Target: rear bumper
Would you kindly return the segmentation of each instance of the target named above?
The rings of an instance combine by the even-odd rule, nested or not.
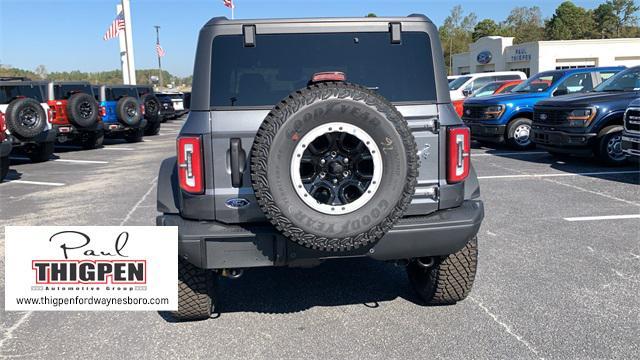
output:
[[[0,142],[0,157],[5,157],[9,155],[12,149],[12,145],[11,141],[7,141],[9,140]]]
[[[477,140],[492,142],[505,142],[505,133],[506,125],[485,124],[469,122],[465,122],[465,125],[469,127],[471,131],[471,138]]]
[[[632,134],[625,131],[622,136],[622,144],[621,142],[622,151],[630,155],[640,157],[640,135],[636,134]]]
[[[592,146],[597,135],[596,133],[572,133],[556,130],[550,130],[534,126],[532,127],[532,141],[541,148],[554,152],[581,155],[587,155],[592,153]]]
[[[142,119],[139,124],[139,125],[134,127],[130,126],[126,126],[119,122],[103,122],[102,128],[103,128],[106,134],[113,133],[118,133],[136,129],[145,128],[147,124],[148,121],[146,119]]]
[[[71,124],[61,124],[53,125],[56,133],[57,140],[62,143],[75,138],[79,136],[83,133],[94,132],[102,131],[103,127],[102,122],[97,122],[96,124],[90,127],[86,128],[78,128]]]
[[[418,257],[448,255],[461,249],[478,231],[484,216],[483,202],[476,200],[467,200],[459,207],[440,211],[426,216],[415,216],[402,218],[376,245],[347,252],[334,253],[309,249],[301,246],[287,239],[269,224],[229,225],[214,221],[201,221],[187,220],[176,214],[165,214],[157,217],[157,226],[179,226],[179,254],[197,267],[210,269],[270,266],[303,266],[313,264],[325,259],[347,257],[368,257],[379,260],[392,260]]]
[[[11,137],[14,146],[19,146],[25,144],[41,143],[54,142],[56,141],[57,132],[54,128],[43,131],[35,137],[27,140],[21,140],[14,136]]]

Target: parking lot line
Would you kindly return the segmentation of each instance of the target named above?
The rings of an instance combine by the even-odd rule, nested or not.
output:
[[[640,214],[631,214],[627,215],[617,215],[597,216],[575,217],[564,218],[564,220],[572,222],[579,221],[587,221],[606,220],[629,219],[635,219],[640,218]]]
[[[136,150],[135,148],[123,147],[104,147],[103,150],[114,150],[131,151]]]
[[[28,184],[33,185],[56,186],[64,186],[67,185],[63,183],[45,182],[30,181],[20,180],[6,180],[6,184],[7,183]]]
[[[58,162],[75,163],[97,164],[108,164],[108,162],[106,161],[83,160],[67,159],[51,159],[50,161]],[[29,158],[23,157],[10,157],[11,160],[29,160]]]
[[[539,174],[523,174],[505,175],[483,176],[478,176],[478,179],[497,179],[520,178],[533,178],[556,177],[561,177],[584,176],[605,175],[628,174],[640,174],[640,171],[606,171],[602,172],[594,172],[572,173],[561,173]]]
[[[539,151],[533,151],[531,152],[509,152],[481,153],[473,153],[472,151],[471,157],[477,157],[494,156],[498,156],[502,155],[506,156],[519,155],[533,155],[544,154],[548,154],[547,152]]]

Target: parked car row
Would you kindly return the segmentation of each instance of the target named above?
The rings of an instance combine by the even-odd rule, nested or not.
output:
[[[9,156],[12,151],[19,149],[34,162],[47,161],[53,153],[55,143],[73,143],[89,150],[102,146],[104,138],[123,138],[129,142],[140,142],[144,136],[158,135],[160,128],[160,123],[168,118],[176,118],[189,110],[183,103],[183,99],[179,101],[180,110],[176,111],[173,106],[177,101],[173,97],[182,98],[182,93],[163,94],[159,98],[151,86],[119,85],[92,85],[88,82],[78,81],[72,82],[14,80],[0,82],[0,176],[0,182],[7,175],[9,167]],[[168,103],[161,100],[165,95],[171,97]]]
[[[632,101],[640,97],[640,67],[627,68],[621,67],[596,67],[542,72],[513,88],[512,93],[480,97],[470,97],[464,101],[462,119],[470,127],[472,139],[486,143],[506,143],[516,149],[523,150],[537,146],[557,155],[594,155],[607,164],[614,165],[626,162],[628,154],[633,154],[639,143],[632,140],[640,122],[635,109],[627,112],[629,130],[623,134],[625,112]],[[623,136],[628,150],[623,152]]]

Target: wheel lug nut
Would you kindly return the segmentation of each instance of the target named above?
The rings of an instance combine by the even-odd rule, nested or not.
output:
[[[345,177],[349,176],[349,171],[344,171],[343,174],[344,178]]]
[[[338,180],[337,179],[333,179],[332,183],[333,181],[333,184],[337,184],[338,182]]]
[[[321,178],[325,178],[326,174],[323,172],[322,172],[319,174]]]
[[[348,158],[344,158],[343,161],[345,164],[349,162],[349,159]]]
[[[325,159],[320,159],[320,164],[323,165],[327,162],[326,161]]]
[[[337,152],[336,151],[332,151],[331,154],[332,157],[336,157],[337,156]]]

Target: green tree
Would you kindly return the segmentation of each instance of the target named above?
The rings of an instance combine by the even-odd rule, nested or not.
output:
[[[491,19],[484,19],[476,24],[472,33],[472,41],[474,42],[481,38],[481,37],[490,36],[502,35],[503,32],[501,26]]]
[[[593,15],[596,31],[599,37],[605,38],[624,37],[637,37],[640,33],[640,29],[638,25],[638,18],[636,14],[640,9],[640,6],[636,5],[634,0],[609,0],[599,6],[593,11]]]
[[[365,16],[368,17],[376,17],[378,16],[374,13],[369,13]]]
[[[585,39],[592,38],[596,30],[596,28],[593,16],[589,10],[578,6],[569,1],[565,1],[559,5],[554,14],[547,22],[545,28],[545,35],[547,40],[566,40]]]
[[[537,5],[529,8],[525,7],[517,7],[511,10],[509,15],[502,25],[505,30],[505,34],[514,37],[514,44],[535,41],[539,41],[544,39],[544,26],[541,9]]]
[[[472,33],[477,22],[477,17],[473,12],[465,16],[461,5],[456,5],[451,11],[450,15],[445,19],[443,25],[439,28],[439,32],[445,58],[445,62],[451,66],[452,55],[458,53],[468,51],[469,44],[472,42]]]

